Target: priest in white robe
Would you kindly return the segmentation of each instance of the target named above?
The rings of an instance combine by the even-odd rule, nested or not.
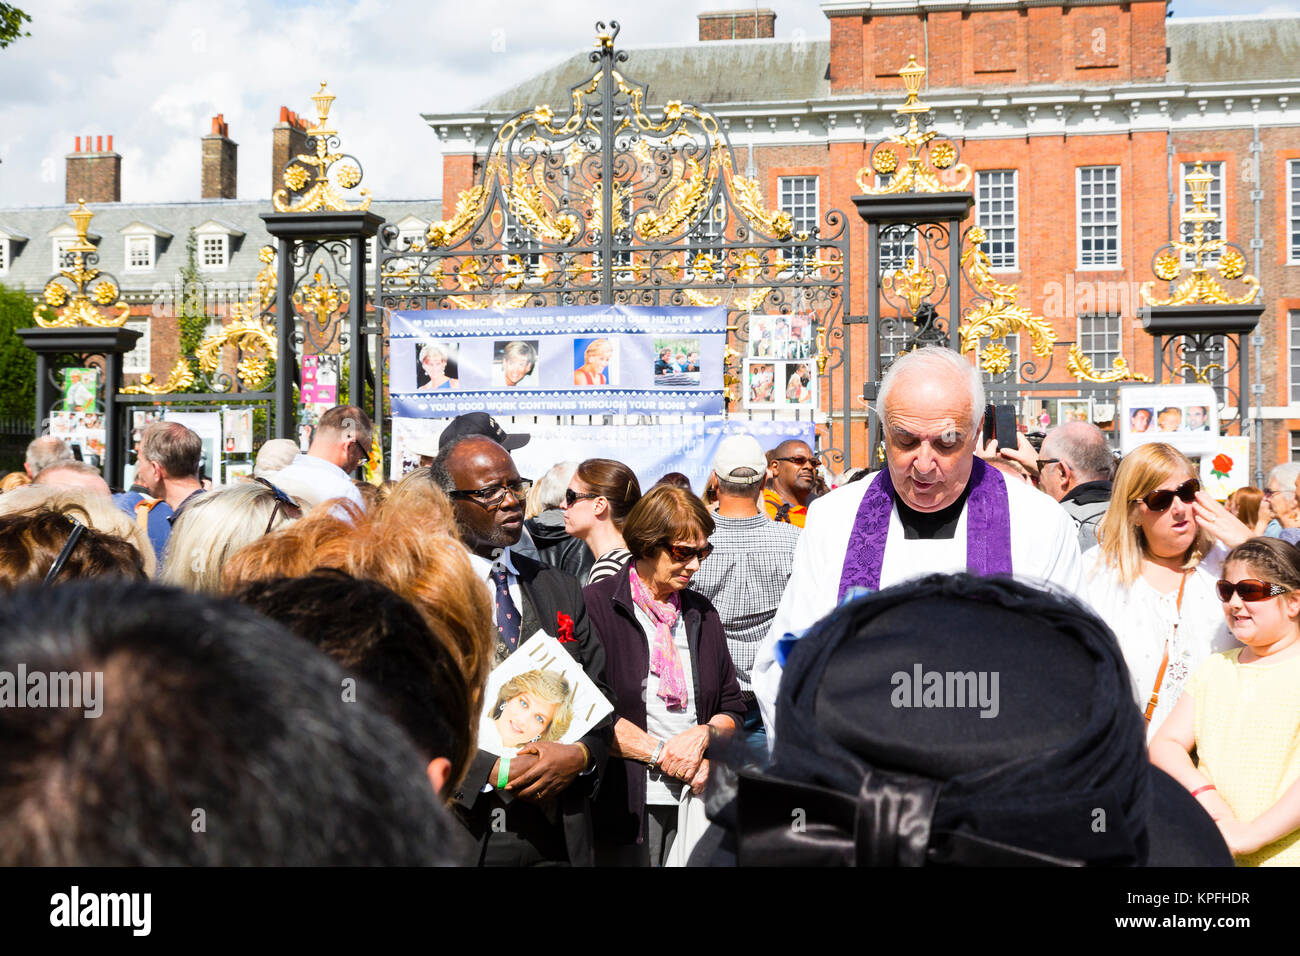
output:
[[[751,679],[771,745],[776,728],[775,709],[783,661],[799,635],[836,607],[843,598],[862,589],[876,590],[933,572],[1011,573],[1022,579],[1036,579],[1086,601],[1075,523],[1054,499],[1020,481],[1011,481],[976,457],[985,395],[979,372],[961,354],[948,348],[926,347],[899,358],[884,376],[879,393],[886,450],[887,469],[814,500],[795,551],[792,573],[768,635],[758,651]],[[934,622],[917,619],[916,626],[920,638]]]

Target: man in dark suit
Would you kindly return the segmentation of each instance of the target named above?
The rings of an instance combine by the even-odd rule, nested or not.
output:
[[[493,440],[480,436],[465,436],[442,447],[431,467],[433,480],[451,497],[460,534],[471,554],[471,562],[493,591],[497,629],[494,667],[539,629],[558,639],[608,699],[613,696],[604,682],[604,649],[589,621],[578,579],[512,551],[523,529],[523,502],[530,482],[521,480],[509,453]],[[504,787],[499,787],[502,760],[488,752],[479,750],[453,800],[480,847],[481,865],[591,864],[594,860],[590,808],[612,741],[613,717],[606,717],[575,744],[541,741],[530,742],[509,760]]]

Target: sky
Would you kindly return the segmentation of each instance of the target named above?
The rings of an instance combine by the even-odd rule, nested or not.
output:
[[[612,17],[622,24],[621,48],[696,40],[698,12],[748,8],[745,0],[325,0],[134,0],[129,4],[99,0],[16,0],[31,15],[30,34],[0,52],[0,207],[60,204],[64,199],[64,159],[78,136],[112,136],[122,158],[123,202],[185,201],[199,199],[200,141],[219,112],[239,146],[238,198],[269,199],[271,130],[283,105],[314,119],[310,96],[324,79],[337,97],[330,116],[346,150],[362,161],[366,185],[377,198],[429,198],[441,195],[441,159],[436,136],[420,118],[420,113],[462,111],[591,45],[596,21]],[[826,38],[830,29],[815,0],[769,0],[760,5],[775,10],[777,37]],[[1234,14],[1300,13],[1300,0],[1235,0]],[[1174,18],[1220,15],[1227,4],[1210,0],[1173,0]]]

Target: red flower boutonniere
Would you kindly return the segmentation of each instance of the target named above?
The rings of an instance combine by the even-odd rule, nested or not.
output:
[[[573,635],[574,627],[574,623],[571,617],[561,612],[557,612],[557,639],[561,644],[577,642]]]
[[[1233,462],[1231,457],[1221,453],[1216,455],[1211,464],[1211,472],[1214,477],[1222,479],[1227,477],[1233,466]]]

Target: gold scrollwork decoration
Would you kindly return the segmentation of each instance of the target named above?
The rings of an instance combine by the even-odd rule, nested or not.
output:
[[[1156,257],[1153,271],[1161,281],[1176,282],[1182,273],[1182,255],[1191,255],[1193,262],[1190,275],[1176,286],[1172,294],[1166,298],[1159,298],[1153,293],[1154,282],[1144,282],[1139,291],[1144,302],[1151,306],[1178,306],[1202,304],[1241,305],[1255,302],[1260,294],[1260,283],[1255,276],[1246,274],[1246,262],[1244,256],[1224,239],[1207,237],[1207,226],[1218,221],[1218,214],[1206,207],[1213,175],[1205,171],[1199,160],[1193,172],[1184,178],[1192,194],[1192,206],[1183,208],[1180,224],[1192,224],[1191,240],[1174,239],[1164,248],[1175,250],[1162,253]],[[1210,272],[1205,257],[1220,253],[1215,266],[1220,278],[1227,281],[1240,281],[1247,290],[1237,295],[1230,294]]]
[[[313,276],[313,281],[293,294],[294,304],[314,316],[319,328],[323,330],[329,326],[331,316],[350,303],[350,292],[346,289],[340,289],[337,283],[327,280],[321,271],[317,270]]]
[[[432,222],[426,232],[426,244],[429,249],[449,245],[461,237],[482,215],[488,193],[487,185],[480,184],[461,192],[458,197],[454,214],[450,219]]]
[[[219,368],[222,349],[226,347],[234,347],[244,353],[236,367],[236,373],[245,387],[251,389],[265,381],[270,371],[270,357],[276,354],[277,338],[274,331],[255,316],[247,316],[235,320],[223,326],[221,330],[204,339],[196,350],[195,355],[201,371],[208,376],[214,374]]]
[[[73,258],[71,268],[64,268],[47,282],[33,312],[33,318],[38,326],[47,328],[92,327],[112,328],[124,325],[130,313],[129,304],[119,301],[120,288],[110,277],[86,263],[86,257],[97,250],[88,235],[89,224],[95,213],[86,207],[84,199],[79,199],[77,208],[69,214],[77,229],[77,239],[64,250],[65,255],[70,254]],[[47,307],[57,311],[52,320],[44,317]]]
[[[997,376],[1005,374],[1011,368],[1012,358],[1010,351],[1004,344],[996,342],[986,347],[981,354],[981,366],[986,373],[992,376]]]
[[[990,260],[981,247],[987,236],[982,228],[976,226],[967,233],[967,247],[962,253],[960,262],[974,288],[983,299],[965,311],[959,333],[961,352],[974,352],[981,338],[998,339],[1023,330],[1030,335],[1032,352],[1041,357],[1050,356],[1057,338],[1056,332],[1048,322],[1041,317],[1032,315],[1029,309],[1018,304],[1019,289],[1017,285],[998,282],[992,275]]]
[[[155,384],[154,375],[144,372],[139,383],[135,385],[123,387],[121,391],[128,394],[144,394],[155,395],[168,394],[183,391],[191,387],[195,381],[193,372],[187,360],[183,357],[178,359],[175,365],[171,370],[166,380],[159,384]]]
[[[327,83],[322,80],[319,91],[312,96],[318,112],[317,123],[306,132],[315,144],[315,154],[297,154],[284,169],[281,177],[285,187],[274,192],[272,200],[276,212],[363,211],[369,208],[372,199],[369,189],[358,189],[359,202],[351,202],[340,190],[351,190],[358,187],[363,176],[355,159],[343,153],[330,151],[330,139],[338,133],[328,125],[328,115],[335,96],[326,90]]]
[[[1077,342],[1070,346],[1067,358],[1067,371],[1078,380],[1102,384],[1128,381],[1141,382],[1151,382],[1150,376],[1132,371],[1124,357],[1120,356],[1115,359],[1111,368],[1103,372],[1095,369],[1092,362],[1084,354],[1081,347]]]
[[[1182,362],[1173,371],[1173,375],[1177,376],[1186,370],[1192,372],[1196,382],[1200,384],[1214,384],[1211,380],[1212,374],[1216,369],[1221,375],[1226,369],[1219,363],[1210,363],[1202,367],[1188,362]]]
[[[919,100],[919,91],[927,68],[917,63],[915,55],[909,55],[908,62],[899,73],[904,82],[907,97],[896,113],[908,117],[907,132],[893,135],[873,148],[868,166],[862,168],[857,175],[857,181],[864,194],[885,195],[909,192],[932,193],[966,190],[974,175],[968,164],[957,164],[957,149],[953,141],[932,130],[923,130],[920,118],[932,112],[930,107]],[[873,183],[872,172],[890,177],[888,184],[878,186]]]
[[[882,277],[881,283],[884,288],[903,297],[911,314],[916,315],[922,303],[932,294],[947,287],[947,278],[942,275],[936,276],[934,270],[918,263],[915,257],[909,257],[906,262],[906,269],[899,269]]]

